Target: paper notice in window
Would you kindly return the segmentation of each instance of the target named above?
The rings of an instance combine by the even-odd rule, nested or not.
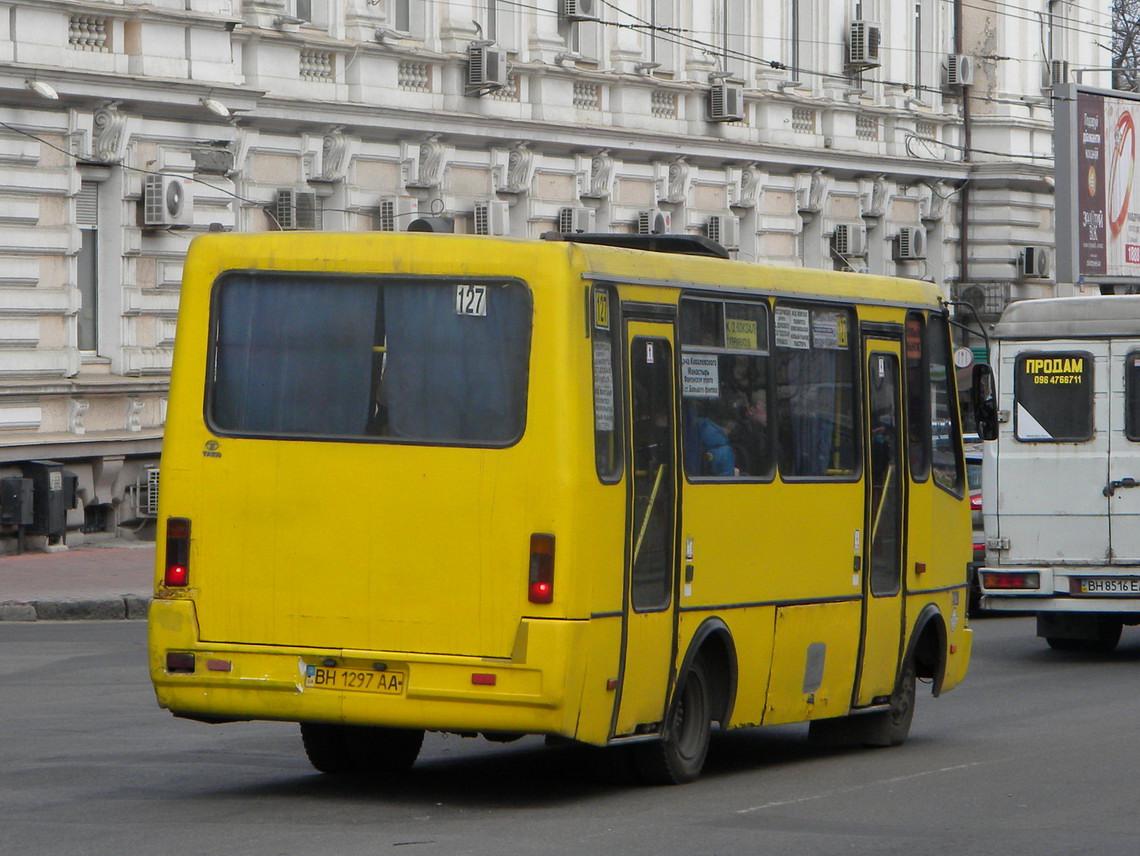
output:
[[[720,393],[719,388],[719,364],[717,355],[683,354],[681,360],[682,382],[682,393],[684,397],[697,398],[718,398]]]
[[[780,347],[809,350],[811,346],[811,325],[810,310],[801,308],[777,306],[775,312],[775,337],[776,345]]]
[[[595,406],[595,430],[600,431],[614,431],[615,425],[613,367],[610,341],[594,339],[593,346],[594,398]]]
[[[728,348],[740,350],[756,350],[758,346],[757,325],[756,320],[727,318],[725,324],[726,344]]]
[[[845,315],[839,313],[825,312],[816,312],[812,320],[812,342],[814,347],[820,349],[839,350],[847,348],[847,320]]]

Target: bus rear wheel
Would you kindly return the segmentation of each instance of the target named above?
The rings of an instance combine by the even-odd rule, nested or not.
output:
[[[320,772],[332,775],[352,775],[382,779],[400,775],[409,771],[419,754],[424,736],[424,730],[317,723],[301,723],[300,728],[305,752],[312,766]]]
[[[809,739],[822,745],[835,746],[858,744],[874,747],[900,746],[907,739],[913,718],[916,699],[916,671],[913,659],[909,657],[904,664],[894,692],[891,696],[888,709],[867,713],[860,713],[834,718],[814,720],[809,725]]]
[[[698,778],[704,764],[710,742],[712,705],[709,676],[702,661],[698,658],[687,671],[682,682],[677,688],[666,719],[663,737],[659,741],[635,745],[633,756],[635,771],[644,783],[654,785],[683,784]]]

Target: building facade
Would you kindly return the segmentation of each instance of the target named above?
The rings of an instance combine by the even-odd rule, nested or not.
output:
[[[207,230],[402,230],[418,216],[449,217],[456,231],[536,237],[549,230],[708,233],[744,259],[925,278],[990,317],[1011,299],[1065,292],[1042,265],[1053,243],[1052,83],[1078,73],[1086,84],[1109,86],[1108,58],[1110,3],[1049,0],[1025,8],[988,0],[276,0],[35,0],[0,5],[0,485],[18,493],[20,477],[65,487],[58,523],[30,527],[48,545],[99,533],[142,531],[151,520],[184,253],[192,236]],[[0,552],[12,549],[16,533],[10,496],[0,529]]]

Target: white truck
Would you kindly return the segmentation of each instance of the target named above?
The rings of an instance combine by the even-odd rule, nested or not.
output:
[[[987,562],[979,569],[982,609],[1037,615],[1037,634],[1056,650],[1111,651],[1118,643],[1123,625],[1140,624],[1140,489],[1140,404],[1140,296],[1120,295],[1027,300],[1010,304],[991,333],[991,368],[996,377],[996,390],[974,392],[983,419],[978,432],[991,441],[985,443],[982,489]]]

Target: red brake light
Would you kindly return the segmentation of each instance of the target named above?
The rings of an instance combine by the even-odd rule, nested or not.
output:
[[[982,581],[985,588],[991,590],[1038,589],[1040,585],[1040,575],[1036,572],[1029,573],[1019,572],[983,572]]]
[[[530,539],[530,555],[528,589],[528,598],[531,603],[542,604],[552,603],[554,595],[554,536],[550,534],[534,533]]]
[[[166,554],[164,580],[165,585],[169,587],[184,587],[188,585],[189,571],[189,549],[191,521],[186,518],[168,518],[167,523]]]
[[[970,496],[970,506],[972,511],[978,511],[982,510],[982,494],[977,493]]]

